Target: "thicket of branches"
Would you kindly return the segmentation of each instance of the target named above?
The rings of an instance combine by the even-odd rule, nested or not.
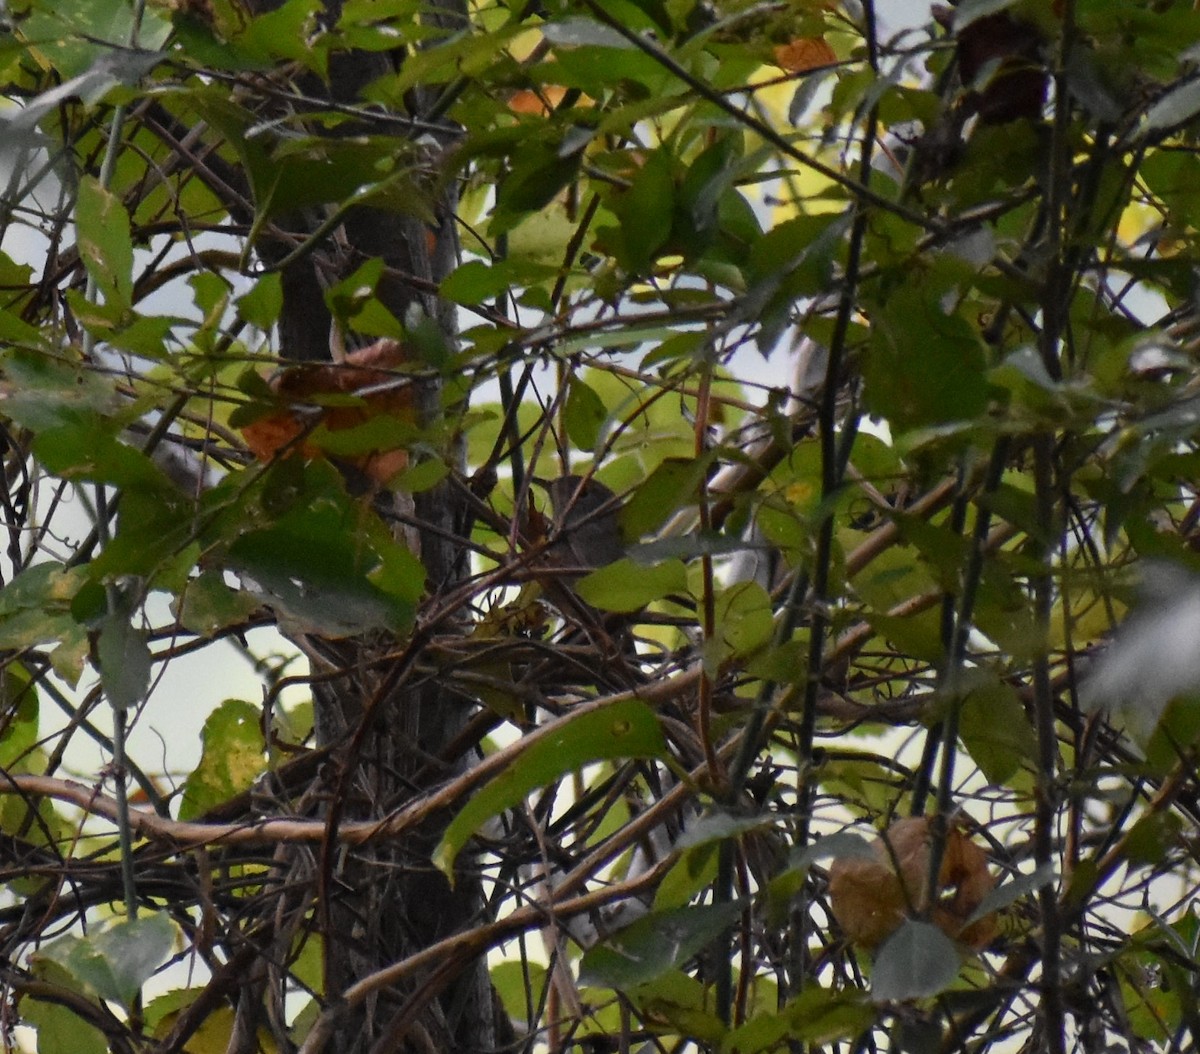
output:
[[[901,33],[880,24],[872,2],[758,4],[688,0],[343,0],[26,0],[7,4],[0,56],[5,184],[0,215],[0,419],[3,465],[0,979],[3,1039],[53,1051],[723,1050],[1183,1049],[1200,1043],[1196,908],[1200,675],[1194,654],[1200,514],[1195,345],[1200,21],[1187,0],[966,0]],[[254,671],[240,699],[220,686],[233,668]]]

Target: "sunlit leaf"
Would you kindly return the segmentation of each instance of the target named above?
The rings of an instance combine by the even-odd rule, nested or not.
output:
[[[202,754],[200,761],[184,783],[179,812],[180,819],[191,819],[199,816],[221,802],[250,787],[265,768],[266,760],[261,709],[241,700],[225,700],[207,717],[201,734]]]
[[[656,600],[674,593],[687,591],[686,571],[681,561],[671,560],[649,566],[638,565],[628,557],[586,575],[576,586],[579,595],[590,604],[602,610],[618,612],[634,612]]]
[[[37,688],[25,667],[10,661],[0,672],[0,706],[6,716],[0,731],[0,768],[7,772],[19,771],[28,765],[39,736],[38,730],[40,703]]]
[[[132,303],[133,252],[128,214],[119,199],[91,177],[85,177],[79,184],[76,213],[80,253],[88,271],[110,306],[128,309]]]

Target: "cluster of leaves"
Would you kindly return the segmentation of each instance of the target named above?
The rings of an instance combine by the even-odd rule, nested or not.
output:
[[[888,36],[872,4],[595,0],[437,5],[410,0],[130,3],[125,0],[25,0],[7,5],[0,55],[7,179],[0,212],[0,397],[5,545],[0,595],[3,1028],[34,1025],[41,1050],[325,1049],[344,1014],[411,982],[387,1050],[456,977],[495,949],[496,1044],[640,1043],[749,1053],[805,1043],[929,1050],[1033,1036],[1048,1048],[1200,1044],[1195,855],[1200,678],[1140,643],[1113,684],[1083,684],[1086,661],[1132,606],[1139,562],[1173,569],[1170,610],[1193,626],[1199,521],[1195,324],[1200,24],[1187,0],[966,0],[920,29]],[[421,865],[483,890],[476,915],[427,946],[336,988],[327,911],[339,853],[426,830],[440,824]],[[431,753],[402,801],[321,813],[372,726],[370,683],[471,707],[473,721]],[[546,564],[558,523],[531,480],[593,471],[618,495],[626,558],[576,581]],[[316,273],[336,339],[360,342],[365,384],[331,366],[276,376],[296,264]],[[411,274],[346,242],[357,217],[404,216],[438,239],[449,188],[461,257],[447,273]],[[360,686],[362,726],[316,743],[307,696],[331,680]],[[418,514],[430,493],[464,505],[452,541],[471,568],[431,567],[439,528]],[[207,698],[210,671],[251,657],[263,700]],[[439,330],[432,310],[395,311],[385,291],[399,280],[458,315],[458,332]],[[327,90],[350,60],[387,52],[395,61],[347,95]],[[862,838],[904,816],[923,839],[911,854]],[[830,875],[870,875],[851,914],[830,899]],[[157,728],[186,761],[138,739]],[[173,730],[202,711],[195,744]],[[204,676],[172,679],[199,654]]]

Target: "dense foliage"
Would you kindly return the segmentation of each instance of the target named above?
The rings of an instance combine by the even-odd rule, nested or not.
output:
[[[11,0],[0,42],[5,187],[0,205],[0,410],[4,547],[0,596],[0,977],[4,1039],[52,1051],[694,1049],[1182,1049],[1200,1044],[1197,884],[1200,512],[1196,349],[1200,20],[1186,0],[966,0],[901,33],[881,24],[872,2],[700,0],[285,0]]]

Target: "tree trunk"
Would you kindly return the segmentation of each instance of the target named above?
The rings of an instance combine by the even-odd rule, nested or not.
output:
[[[381,817],[470,759],[442,764],[436,760],[470,717],[470,706],[429,681],[390,667],[379,660],[402,649],[405,642],[377,635],[346,641],[305,643],[321,673],[338,675],[316,686],[315,699],[318,746],[330,748],[334,761],[322,770],[333,823]],[[323,934],[326,1000],[336,1000],[354,982],[480,920],[485,906],[479,879],[462,870],[453,889],[430,861],[442,824],[436,821],[400,844],[372,843],[343,852],[332,838],[317,862],[317,923]],[[280,338],[283,357],[308,361],[329,357],[330,316],[322,296],[323,288],[373,257],[388,264],[377,291],[384,306],[406,323],[422,316],[434,322],[447,349],[455,347],[455,312],[432,292],[458,261],[453,183],[434,201],[435,223],[369,208],[356,208],[345,217],[339,247],[317,244],[310,255],[285,267]],[[428,1001],[418,995],[427,977],[415,977],[403,988],[390,987],[347,1014],[332,1045],[341,1054],[374,1050],[471,1052],[495,1048],[491,994],[484,961],[478,962]],[[452,541],[461,516],[450,486],[424,493],[402,510],[403,496],[387,496],[417,526],[407,537],[415,539],[431,591],[445,591],[461,573],[463,550]],[[355,102],[363,85],[392,70],[393,55],[350,52],[332,58],[329,85],[320,87],[336,102]],[[418,418],[429,426],[441,412],[441,390],[436,380],[417,383]],[[442,0],[429,17],[449,27],[466,16],[462,0]],[[268,263],[277,262],[293,247],[265,242],[257,248]],[[419,118],[430,99],[411,99],[412,115]],[[338,0],[326,0],[329,19],[341,13]],[[290,226],[302,236],[306,224],[299,218]],[[279,4],[259,2],[259,11]]]

